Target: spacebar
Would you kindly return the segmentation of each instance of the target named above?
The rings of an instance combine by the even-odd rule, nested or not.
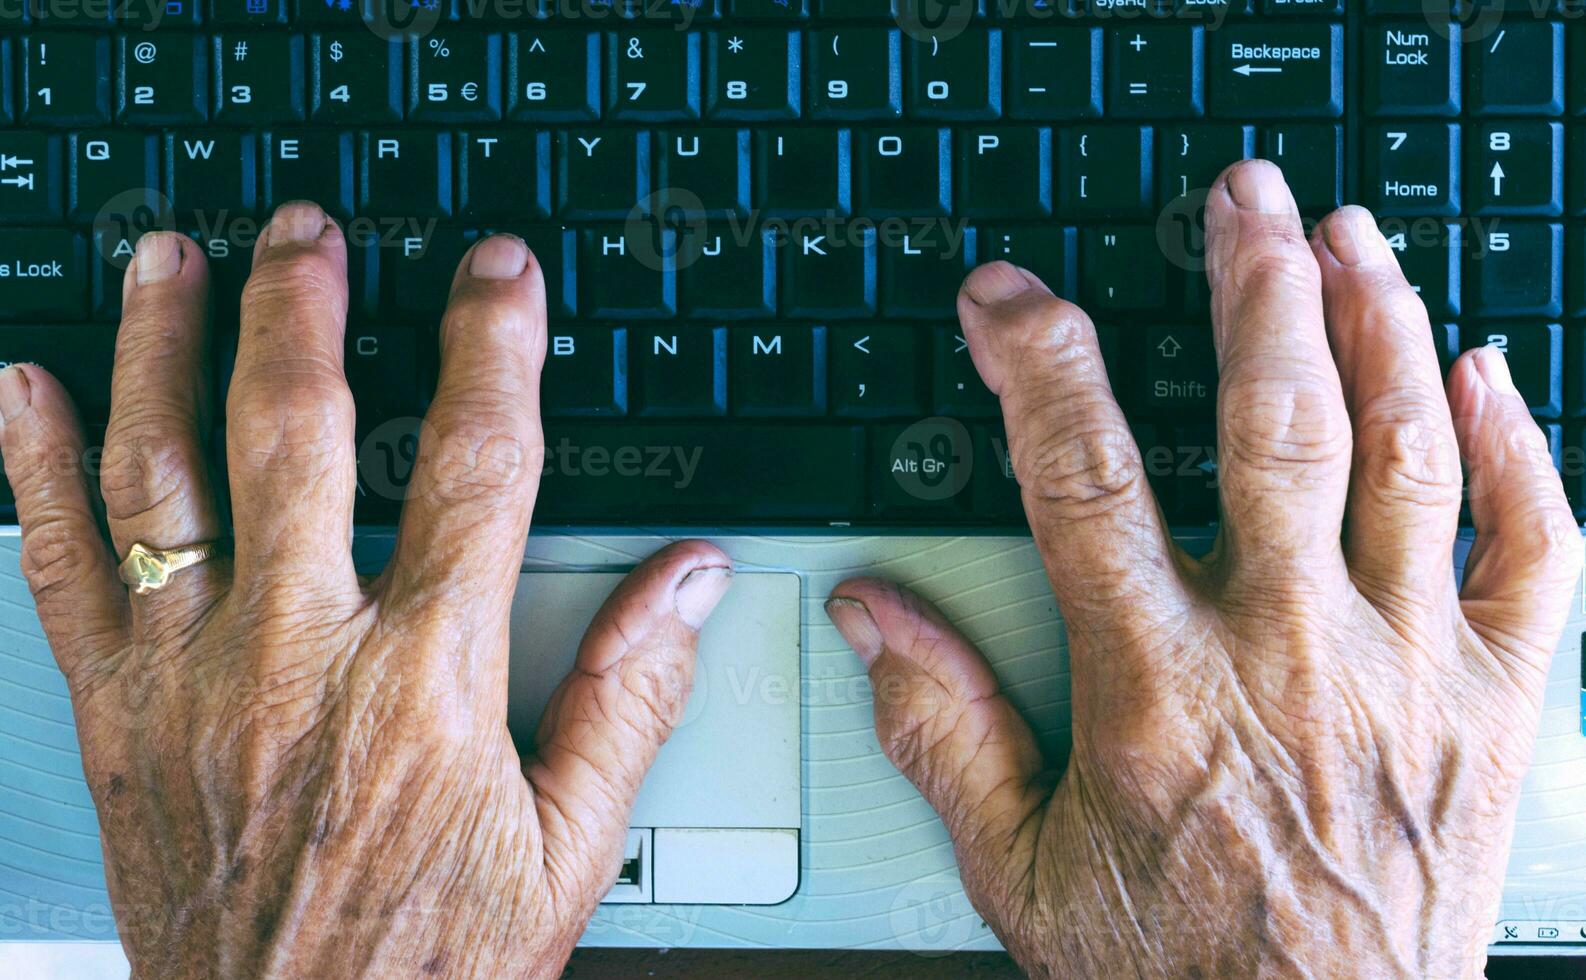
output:
[[[849,426],[738,425],[718,426],[551,423],[547,422],[545,468],[535,514],[536,522],[666,520],[725,522],[760,520],[841,521],[861,516],[864,503],[863,429]]]

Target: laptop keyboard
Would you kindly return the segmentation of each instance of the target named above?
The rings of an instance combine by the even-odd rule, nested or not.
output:
[[[995,401],[979,382],[955,319],[955,290],[974,264],[1004,258],[1028,267],[1095,318],[1108,367],[1170,519],[1185,527],[1216,520],[1215,371],[1201,254],[1200,201],[1230,161],[1261,154],[1283,166],[1309,219],[1351,200],[1373,208],[1429,310],[1444,369],[1461,350],[1493,342],[1506,347],[1517,382],[1548,434],[1578,507],[1586,496],[1586,345],[1586,199],[1586,3],[1496,0],[1430,20],[1420,0],[1080,0],[1059,4],[984,0],[970,17],[923,25],[910,0],[716,0],[602,4],[569,0],[428,0],[372,13],[369,0],[19,0],[0,7],[0,361],[37,361],[66,381],[93,436],[103,436],[122,273],[138,233],[161,226],[187,231],[205,247],[214,278],[218,397],[223,393],[253,240],[274,206],[312,198],[345,225],[351,245],[347,372],[359,409],[360,522],[389,523],[397,514],[436,369],[434,328],[457,260],[479,234],[510,230],[526,239],[545,268],[552,326],[542,395],[547,449],[539,523],[1015,527],[1023,523]]]

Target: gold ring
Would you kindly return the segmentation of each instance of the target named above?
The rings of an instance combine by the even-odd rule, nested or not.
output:
[[[134,543],[119,567],[119,577],[136,595],[145,595],[166,587],[175,572],[199,564],[225,552],[227,548],[226,541],[212,541],[168,550],[154,549],[140,543]]]

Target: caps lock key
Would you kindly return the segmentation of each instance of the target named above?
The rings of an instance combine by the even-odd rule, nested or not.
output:
[[[0,319],[71,320],[85,318],[87,311],[86,243],[81,235],[63,228],[0,228]]]

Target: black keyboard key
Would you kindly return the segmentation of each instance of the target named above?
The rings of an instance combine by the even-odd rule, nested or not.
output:
[[[552,203],[550,188],[552,165],[549,133],[520,128],[504,128],[459,133],[458,215],[465,220],[535,220],[549,217]]]
[[[1086,226],[1081,232],[1082,282],[1086,292],[1085,303],[1100,317],[1110,312],[1159,310],[1167,304],[1168,294],[1167,267],[1154,225],[1109,225]]]
[[[30,35],[22,38],[20,101],[19,115],[21,123],[50,126],[93,126],[107,124],[110,119],[110,39],[105,36],[62,32]]]
[[[1211,330],[1204,326],[1166,326],[1152,325],[1142,331],[1139,354],[1143,357],[1145,370],[1140,374],[1139,405],[1147,410],[1210,416],[1216,400],[1218,375]]]
[[[384,318],[432,321],[444,310],[457,269],[464,255],[478,237],[473,231],[448,225],[427,225],[379,248],[380,310]]]
[[[547,344],[547,356],[541,383],[541,399],[545,415],[551,418],[574,417],[606,418],[623,416],[627,410],[627,331],[620,327],[560,324],[551,326]]]
[[[730,222],[720,221],[681,230],[688,239],[680,244],[684,260],[681,264],[682,305],[685,315],[695,318],[732,319],[768,319],[776,316],[776,231],[764,228],[739,230]]]
[[[88,310],[89,269],[86,263],[86,242],[80,233],[58,228],[20,228],[0,228],[0,319],[80,320],[86,317]]]
[[[660,32],[618,32],[608,36],[606,53],[607,87],[607,119],[629,121],[661,121],[698,119],[700,115],[700,36],[693,32],[664,31]]]
[[[251,271],[253,251],[257,241],[258,226],[243,221],[221,222],[207,220],[204,224],[182,230],[197,243],[205,256],[209,274],[211,306],[218,323],[236,326],[238,319],[242,292]]]
[[[966,274],[975,264],[976,240],[974,230],[960,223],[911,223],[906,230],[882,236],[880,243],[882,293],[881,299],[883,315],[904,318],[944,318],[956,315],[959,288]]]
[[[795,230],[783,244],[782,301],[784,315],[816,319],[865,317],[875,315],[877,303],[877,235],[874,226],[855,224],[840,226],[831,234],[809,230]]]
[[[1397,123],[1371,129],[1367,134],[1368,147],[1365,178],[1366,204],[1379,215],[1423,215],[1453,216],[1459,213],[1458,175],[1461,132],[1457,124],[1433,123]]]
[[[991,119],[1001,115],[1002,34],[1000,30],[971,28],[967,30],[946,30],[909,39],[908,112],[913,118],[936,119]]]
[[[330,215],[344,222],[352,218],[354,211],[354,172],[356,167],[352,133],[323,129],[288,129],[266,132],[262,138],[262,211],[269,214],[282,204],[294,200],[316,201]]]
[[[733,415],[755,417],[794,417],[823,415],[825,410],[826,328],[790,324],[772,323],[728,327],[731,405]]]
[[[768,216],[783,218],[832,215],[843,218],[852,212],[851,134],[849,130],[828,128],[784,129],[756,129],[753,173],[755,183],[754,204]]]
[[[802,103],[802,80],[800,55],[801,35],[798,31],[754,29],[712,31],[707,37],[707,68],[705,98],[705,116],[712,119],[753,121],[795,119],[799,116]]]
[[[1010,450],[1006,435],[1000,425],[977,425],[972,428],[975,450],[974,469],[971,478],[971,497],[976,517],[991,523],[1005,523],[1023,525],[1025,519],[1020,490],[1012,464]]]
[[[215,118],[217,122],[233,124],[288,123],[305,119],[304,43],[302,37],[269,33],[229,32],[214,37]]]
[[[403,114],[403,49],[399,40],[382,38],[369,31],[317,34],[312,36],[310,68],[311,116],[315,122],[335,124],[378,124],[401,121]]]
[[[217,25],[260,26],[282,26],[287,22],[290,0],[210,0],[211,21]]]
[[[1494,345],[1504,352],[1516,387],[1524,398],[1533,414],[1547,419],[1561,416],[1563,404],[1563,328],[1558,324],[1492,323],[1465,327],[1460,338],[1465,350]]]
[[[894,119],[902,115],[901,33],[873,26],[815,31],[808,38],[808,102],[810,119],[825,120]]]
[[[909,217],[947,216],[951,210],[951,130],[923,128],[868,129],[859,136],[858,161],[861,212],[872,217]]]
[[[1102,113],[1102,52],[1103,34],[1101,28],[1043,27],[1025,28],[1010,32],[1007,98],[1009,114],[1014,118],[1047,121],[1098,118]]]
[[[1344,179],[1344,146],[1341,128],[1333,124],[1303,123],[1269,127],[1264,136],[1264,156],[1282,168],[1300,210],[1307,215],[1318,215],[1339,207],[1342,202]]]
[[[725,414],[727,395],[726,361],[727,357],[726,329],[720,327],[667,325],[659,327],[641,327],[632,329],[633,347],[630,354],[633,371],[633,406],[635,414],[672,417],[711,417]]]
[[[1460,42],[1460,26],[1456,21],[1431,30],[1426,19],[1416,21],[1394,21],[1369,24],[1366,29],[1365,80],[1362,92],[1367,112],[1380,116],[1456,116],[1461,103],[1462,52],[1464,47]]]
[[[881,516],[924,519],[960,514],[968,507],[967,490],[972,475],[974,448],[968,429],[956,419],[932,418],[906,425],[882,426],[872,430],[870,468],[873,512]]]
[[[1438,222],[1390,217],[1379,221],[1380,230],[1395,253],[1406,279],[1416,291],[1433,319],[1458,317],[1461,310],[1461,255],[1465,227],[1459,222]]]
[[[1052,214],[1052,150],[1050,129],[1043,127],[999,127],[958,130],[957,213],[970,218],[1033,218]]]
[[[135,220],[146,228],[155,226],[158,217],[168,210],[159,190],[159,145],[154,135],[128,130],[94,130],[71,134],[67,148],[70,169],[68,215],[70,221],[81,224],[93,223],[101,218]]]
[[[1110,29],[1107,66],[1109,116],[1117,119],[1201,116],[1204,112],[1204,30],[1200,27],[1174,24],[1167,26],[1135,26]]]
[[[511,119],[525,121],[590,121],[600,118],[600,34],[558,31],[510,33],[508,63],[508,114]]]
[[[1229,25],[1208,35],[1212,53],[1208,88],[1211,113],[1217,116],[1241,120],[1261,116],[1287,117],[1294,116],[1338,117],[1343,105],[1343,25],[1323,23],[1261,23]]]
[[[501,119],[501,37],[496,34],[447,32],[414,39],[409,45],[409,118],[416,121],[447,123],[495,121]]]
[[[1562,125],[1554,122],[1515,120],[1469,127],[1465,184],[1467,188],[1467,213],[1484,215],[1522,215],[1546,217],[1562,215],[1564,204],[1564,138]]]
[[[1005,261],[1015,264],[1034,274],[1056,295],[1071,299],[1076,298],[1077,266],[1076,228],[1051,225],[998,224],[979,228],[976,235],[978,261],[982,262]]]
[[[1062,215],[1075,218],[1145,216],[1153,210],[1152,172],[1153,130],[1149,127],[1127,126],[1088,126],[1061,129],[1057,173],[1059,210]]]
[[[349,388],[355,398],[357,427],[360,433],[369,433],[393,420],[420,417],[426,408],[426,400],[422,393],[420,346],[428,347],[430,340],[427,333],[405,324],[352,325],[345,331],[344,354],[344,371]]]
[[[955,325],[933,328],[932,406],[936,413],[961,418],[994,419],[1001,417],[1000,402],[984,383],[973,363],[962,328]]]
[[[625,219],[650,193],[650,134],[646,131],[606,129],[602,130],[570,130],[558,134],[556,140],[558,211],[564,217],[582,219]]]
[[[1553,318],[1562,314],[1563,228],[1558,224],[1506,221],[1475,235],[1466,258],[1465,279],[1468,286],[1467,297],[1477,315],[1505,317],[1530,316]]]
[[[45,368],[63,384],[86,421],[91,425],[108,420],[111,373],[114,355],[115,326],[107,324],[18,324],[0,324],[0,365],[8,366],[15,363],[33,363]],[[0,280],[0,291],[6,287],[5,280]]]
[[[0,37],[0,124],[8,125],[13,121],[15,113],[13,91],[15,87],[12,78],[12,39],[8,37]]]
[[[924,363],[930,341],[929,334],[916,327],[879,323],[871,325],[832,328],[830,332],[831,356],[830,401],[834,412],[843,416],[861,418],[896,418],[917,417],[923,413],[925,405],[918,366]]]
[[[724,513],[755,521],[795,520],[825,523],[850,520],[864,508],[864,431],[858,427],[775,424],[736,426],[639,425],[563,422],[546,425],[547,461],[534,516],[540,525],[573,519],[627,524],[647,520],[719,521]],[[785,461],[786,465],[744,466],[744,446],[754,446],[756,457],[770,462]]]
[[[0,225],[59,220],[63,212],[64,190],[62,175],[62,138],[57,135],[36,132],[0,131]]]
[[[415,217],[448,217],[452,212],[452,173],[453,157],[450,133],[413,130],[377,130],[359,134],[359,212],[368,215],[401,215]]]
[[[179,131],[166,134],[163,150],[166,176],[166,193],[181,222],[222,220],[226,214],[252,216],[256,202],[256,141],[252,133],[211,129],[198,131]]]
[[[546,288],[549,316],[553,319],[575,316],[577,309],[577,240],[574,230],[565,226],[553,224],[536,224],[532,225],[514,225],[504,228],[491,228],[490,231],[505,230],[519,235],[533,252],[541,268]]]
[[[746,215],[750,207],[750,134],[748,130],[691,128],[662,130],[657,133],[659,148],[657,167],[657,209],[666,215],[688,217]]]
[[[581,285],[580,309],[584,317],[618,319],[641,318],[669,318],[675,315],[677,307],[676,262],[676,232],[647,221],[623,225],[581,229],[579,266]]]
[[[206,38],[194,34],[141,33],[119,36],[118,119],[126,123],[150,125],[180,125],[206,122],[208,117],[209,55]]]
[[[1538,19],[1507,19],[1491,35],[1468,45],[1466,111],[1481,115],[1514,115],[1519,114],[1560,115],[1564,109],[1564,29],[1562,24]]]
[[[1158,167],[1156,181],[1159,204],[1164,207],[1176,199],[1201,200],[1220,174],[1232,163],[1255,156],[1255,129],[1251,126],[1192,124],[1162,129],[1157,134]]]

